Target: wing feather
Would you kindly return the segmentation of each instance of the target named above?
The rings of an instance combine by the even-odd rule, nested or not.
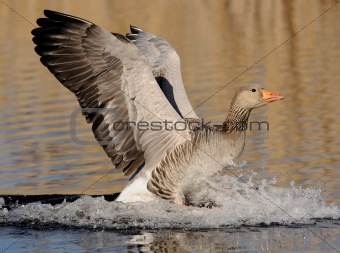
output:
[[[134,26],[130,26],[131,33],[126,36],[134,43],[147,59],[151,67],[153,73],[161,89],[168,100],[173,107],[182,117],[199,119],[194,111],[188,99],[183,83],[181,75],[180,58],[172,46],[164,39]]]
[[[190,137],[189,131],[179,134],[174,131],[167,131],[162,124],[160,131],[141,131],[135,126],[126,126],[122,129],[117,129],[116,123],[136,122],[143,121],[148,122],[170,120],[176,122],[179,116],[166,99],[155,80],[147,60],[140,52],[135,45],[124,36],[119,34],[113,34],[88,21],[62,13],[46,10],[44,13],[47,18],[41,18],[36,21],[40,27],[33,30],[33,40],[36,45],[35,51],[41,56],[41,61],[58,80],[68,89],[75,94],[88,123],[92,123],[92,130],[96,139],[110,158],[116,169],[122,170],[128,176],[145,163],[159,163],[167,152]],[[168,139],[166,143],[162,143],[161,139]]]

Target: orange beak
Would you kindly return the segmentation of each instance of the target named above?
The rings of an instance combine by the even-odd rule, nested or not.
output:
[[[284,99],[284,96],[262,89],[263,98],[262,98],[264,102],[273,102],[279,100]]]

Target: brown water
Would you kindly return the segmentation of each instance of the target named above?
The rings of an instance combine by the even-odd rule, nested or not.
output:
[[[286,95],[284,100],[254,111],[251,121],[269,121],[269,131],[248,131],[249,139],[242,159],[248,160],[248,169],[260,172],[262,178],[278,177],[278,185],[288,187],[292,180],[297,185],[301,184],[305,187],[324,187],[323,193],[327,201],[340,203],[340,139],[339,135],[340,117],[339,97],[340,93],[340,3],[317,19],[315,19],[337,1],[270,1],[107,1],[5,1],[0,4],[0,112],[0,194],[29,194],[74,193],[105,194],[120,191],[124,186],[126,181],[120,173],[111,173],[100,180],[113,167],[99,145],[79,145],[70,139],[70,115],[78,106],[76,100],[49,72],[40,62],[34,50],[31,32],[35,24],[35,20],[43,15],[43,9],[51,9],[67,13],[87,19],[109,30],[123,34],[128,32],[129,24],[135,25],[166,38],[176,49],[182,60],[182,74],[189,98],[198,115],[207,121],[220,122],[224,119],[231,97],[240,83],[261,83],[268,89]],[[84,140],[94,140],[89,126],[79,115],[77,119],[77,137]],[[97,181],[91,188],[87,188]]]

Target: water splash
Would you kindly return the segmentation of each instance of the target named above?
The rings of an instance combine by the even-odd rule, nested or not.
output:
[[[228,226],[238,227],[243,225],[276,224],[286,225],[293,224],[309,224],[320,218],[335,219],[340,219],[340,206],[335,204],[328,204],[324,201],[319,188],[310,188],[296,187],[291,183],[290,188],[284,188],[276,187],[276,178],[269,181],[265,179],[254,180],[255,172],[249,172],[237,177],[219,174],[204,182],[210,187],[203,187],[196,182],[186,185],[194,191],[190,199],[195,203],[214,202],[212,209],[195,207],[183,207],[161,200],[156,202],[140,203],[107,202],[103,197],[96,197],[84,196],[71,203],[65,201],[61,204],[56,205],[36,203],[18,206],[9,210],[5,208],[0,209],[0,222],[4,224],[17,223],[33,224],[34,225],[56,223],[61,225],[83,227],[115,229],[140,228],[162,228],[199,229],[218,228]],[[0,199],[0,207],[5,202]],[[245,168],[239,168],[240,172]]]

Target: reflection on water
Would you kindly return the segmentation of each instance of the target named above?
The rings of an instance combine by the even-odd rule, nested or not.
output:
[[[284,94],[285,100],[255,111],[250,119],[270,122],[270,130],[264,132],[250,131],[243,159],[247,159],[249,169],[260,172],[262,177],[278,176],[278,183],[287,187],[292,180],[305,186],[326,186],[324,193],[327,201],[339,202],[340,140],[339,136],[340,110],[337,99],[340,93],[340,52],[339,45],[340,23],[340,6],[336,6],[249,70],[247,69],[334,4],[333,0],[291,1],[278,0],[248,1],[130,1],[5,1],[14,9],[33,24],[42,15],[43,9],[51,9],[72,14],[92,21],[112,31],[126,33],[130,24],[136,25],[166,38],[176,49],[182,60],[183,79],[193,108],[207,101],[196,109],[197,113],[207,121],[219,122],[224,119],[232,95],[239,84],[246,82],[257,82],[269,89]],[[34,27],[1,3],[0,38],[0,194],[82,193],[101,194],[119,191],[126,182],[120,173],[111,173],[89,189],[88,187],[112,169],[112,164],[98,145],[79,145],[71,141],[69,134],[70,115],[78,106],[75,98],[43,67],[34,51],[30,31]],[[302,251],[303,246],[310,245],[309,252],[325,249],[326,245],[303,229],[280,228],[254,229],[191,233],[176,232],[146,233],[132,237],[103,232],[94,233],[68,232],[68,244],[61,245],[65,238],[64,233],[52,232],[53,240],[49,242],[50,252],[71,251],[99,248],[112,248],[119,252],[128,250],[149,252],[266,251],[284,252],[288,247]],[[77,137],[93,141],[90,128],[79,116]],[[29,231],[25,233],[36,236],[35,251],[40,252],[49,232]],[[317,232],[327,239],[334,229],[320,228]],[[8,228],[5,239],[16,238],[16,229]],[[23,239],[21,245],[24,249],[33,242]],[[220,92],[215,93],[229,82],[228,86]],[[334,242],[340,242],[339,238],[330,238]],[[13,252],[19,252],[19,248],[12,248]]]
[[[302,228],[298,229],[294,228],[249,228],[229,229],[204,232],[189,232],[167,231],[162,231],[157,233],[153,232],[151,233],[145,232],[140,235],[135,235],[129,243],[139,245],[139,252],[174,252],[178,253],[193,252],[267,252],[269,248],[273,252],[286,252],[288,247],[297,249],[301,252],[311,252],[315,249],[317,252],[328,251],[327,246],[321,244],[314,239],[313,232]],[[325,227],[317,232],[323,236],[333,230],[332,225],[330,226],[325,223]],[[304,245],[311,245],[308,249]]]
[[[6,252],[10,253],[33,252],[46,252],[45,246],[49,245],[49,252],[81,252],[95,250],[98,252],[141,252],[160,253],[164,252],[179,253],[233,252],[287,252],[287,249],[295,248],[299,252],[330,252],[329,246],[315,239],[312,233],[317,233],[325,238],[335,246],[339,245],[340,237],[331,237],[330,234],[336,233],[336,228],[327,222],[321,222],[318,227],[320,228],[309,231],[304,228],[277,227],[263,228],[258,227],[248,228],[227,229],[210,231],[204,232],[167,230],[157,231],[131,231],[127,232],[95,231],[90,232],[79,230],[63,230],[43,231],[26,229],[24,233],[21,228],[5,228],[0,231],[0,238],[1,245],[7,245],[11,240],[17,236],[23,236],[20,243],[21,248],[15,245]]]
[[[165,2],[129,1],[119,2],[75,1],[71,3],[64,1],[46,3],[42,1],[30,2],[10,1],[10,5],[32,23],[41,16],[44,7],[73,14],[90,20],[110,30],[122,33],[128,32],[128,24],[134,24],[161,35],[174,45],[182,59],[183,76],[190,100],[195,107],[207,101],[195,110],[208,121],[219,122],[223,120],[231,97],[238,84],[246,82],[256,82],[285,95],[284,101],[255,111],[252,119],[270,121],[270,131],[260,134],[255,131],[249,131],[250,136],[243,159],[247,159],[254,171],[264,167],[263,176],[278,176],[279,183],[286,185],[291,181],[308,186],[321,186],[325,183],[328,200],[339,200],[338,170],[340,166],[338,129],[340,110],[334,95],[339,93],[339,83],[340,51],[338,45],[338,36],[340,28],[339,6],[335,7],[248,71],[242,74],[248,68],[332,5],[334,1],[315,1],[311,4],[300,1],[240,1],[196,2],[192,4],[188,1]],[[54,79],[52,75],[41,65],[33,49],[30,32],[33,27],[7,7],[2,5],[0,52],[1,65],[0,134],[0,170],[0,192],[4,194],[80,193],[112,168],[111,164],[98,145],[78,145],[72,142],[69,135],[70,113],[79,106],[74,97]],[[99,194],[119,191],[125,182],[120,173],[111,173],[85,192]],[[89,140],[94,140],[89,126],[79,116],[77,137]],[[231,84],[208,100],[209,97],[233,79]]]

